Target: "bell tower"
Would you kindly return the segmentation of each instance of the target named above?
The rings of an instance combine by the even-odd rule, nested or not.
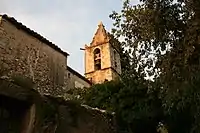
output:
[[[89,45],[85,45],[85,77],[89,80],[94,84],[102,83],[106,81],[109,81],[114,80],[120,77],[121,72],[121,68],[120,57],[119,51],[115,45],[114,41],[112,41],[114,37],[110,37],[112,36],[106,31],[102,22],[100,22],[98,26],[98,28],[94,36],[92,41]]]

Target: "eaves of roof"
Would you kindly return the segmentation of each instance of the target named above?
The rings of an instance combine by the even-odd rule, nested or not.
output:
[[[16,20],[15,18],[7,16],[5,13],[4,15],[0,15],[2,18],[3,19],[7,20],[8,21],[14,25],[19,29],[22,29],[23,30],[28,34],[36,38],[42,42],[46,44],[52,48],[65,56],[69,56],[69,55],[68,53],[63,51],[56,45],[45,38],[36,32],[32,30]]]

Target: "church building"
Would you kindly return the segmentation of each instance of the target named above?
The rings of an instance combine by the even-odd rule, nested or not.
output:
[[[68,65],[67,60],[69,57],[69,53],[62,51],[59,47],[37,33],[16,20],[15,18],[4,15],[0,15],[0,68],[5,71],[0,72],[0,77],[4,76],[10,77],[14,75],[17,75],[29,78],[35,83],[37,84],[36,89],[42,94],[58,95],[62,95],[67,92],[67,90],[75,88],[80,88],[89,87],[93,84],[97,84],[113,80],[120,78],[121,70],[119,43],[116,42],[119,42],[107,32],[104,27],[102,23],[103,22],[99,23],[97,30],[90,44],[86,45],[84,49],[85,53],[85,68],[85,76],[81,75]]]

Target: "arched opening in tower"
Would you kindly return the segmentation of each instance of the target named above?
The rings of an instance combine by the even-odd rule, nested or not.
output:
[[[95,70],[100,70],[101,68],[101,52],[99,48],[96,48],[94,51],[94,66]]]

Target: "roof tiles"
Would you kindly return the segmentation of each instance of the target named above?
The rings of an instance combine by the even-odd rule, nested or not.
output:
[[[42,42],[46,44],[57,51],[65,56],[66,56],[70,55],[68,53],[63,51],[56,45],[45,38],[36,32],[32,30],[16,20],[15,18],[7,16],[6,14],[2,15],[1,15],[3,19],[7,20],[8,21],[14,25],[19,29],[22,29],[23,30],[30,35],[36,38]]]

